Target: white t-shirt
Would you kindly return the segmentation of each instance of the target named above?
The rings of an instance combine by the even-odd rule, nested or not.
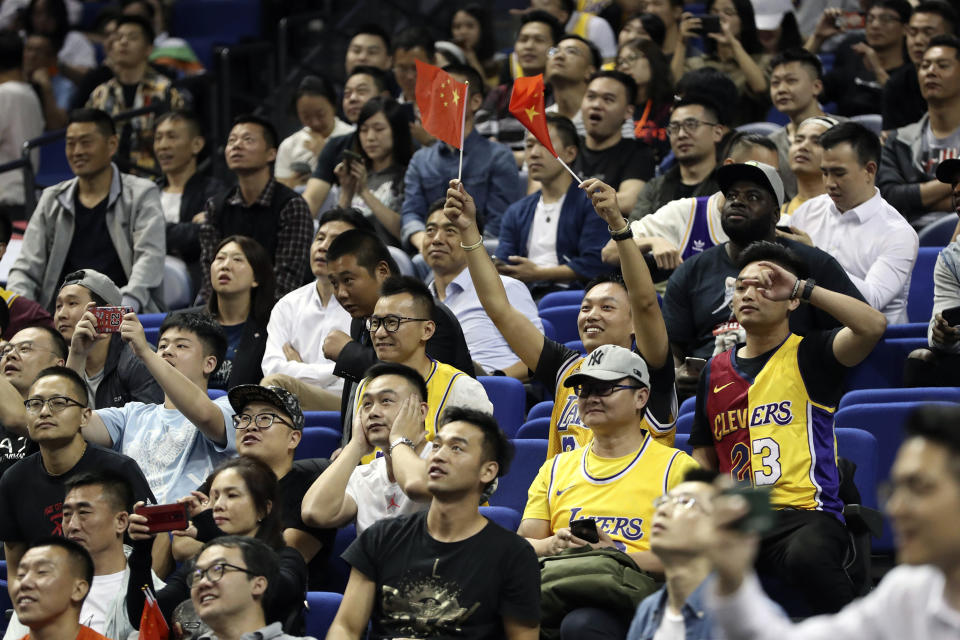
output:
[[[166,222],[172,224],[180,222],[180,211],[183,193],[173,193],[165,191],[161,191],[161,204]]]
[[[566,194],[564,194],[559,200],[553,203],[545,203],[541,195],[537,204],[528,240],[527,255],[528,259],[539,266],[559,266],[559,261],[556,253],[557,235],[560,213]]]
[[[379,457],[367,464],[360,465],[352,472],[347,485],[346,492],[357,504],[356,529],[358,535],[379,520],[418,512],[429,507],[429,502],[417,502],[412,500],[405,494],[397,483],[389,481],[386,468],[386,458]],[[428,442],[420,453],[420,458],[426,460],[431,449]]]
[[[107,611],[120,590],[124,579],[125,570],[111,574],[94,576],[93,582],[86,598],[83,603],[80,615],[80,623],[102,634],[105,632],[105,628]]]
[[[661,623],[652,640],[685,640],[685,622],[682,614],[673,613],[667,608],[664,613]]]
[[[284,139],[278,147],[274,171],[274,177],[283,179],[292,178],[296,173],[291,166],[294,162],[302,162],[308,164],[313,172],[316,168],[320,150],[315,153],[308,148],[307,144],[312,138],[308,128],[304,127]],[[327,139],[351,133],[355,130],[355,126],[336,118],[333,130]]]

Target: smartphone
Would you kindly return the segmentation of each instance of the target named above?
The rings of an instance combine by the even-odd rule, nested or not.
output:
[[[960,306],[945,309],[940,313],[950,327],[960,326]]]
[[[174,503],[159,505],[141,506],[134,510],[136,514],[145,516],[147,520],[147,525],[151,533],[164,532],[176,530],[184,530],[188,527],[189,521],[187,514],[187,507],[185,503]]]
[[[358,162],[363,163],[364,159],[361,155],[353,151],[348,149],[344,149],[341,155],[341,159],[344,163],[348,165],[352,162]]]
[[[596,525],[595,519],[591,518],[586,518],[573,521],[570,525],[571,533],[578,538],[593,544],[599,542],[599,534]]]
[[[130,307],[107,306],[105,307],[95,307],[91,310],[96,319],[96,324],[95,328],[98,333],[115,333],[120,331],[120,327],[124,315],[128,313],[133,313],[134,310]]]
[[[684,366],[690,373],[699,375],[707,363],[707,360],[702,358],[686,357],[684,362]]]
[[[765,488],[757,488],[745,486],[732,488],[722,491],[722,495],[740,495],[747,501],[748,509],[746,514],[729,525],[732,528],[738,531],[762,534],[771,529],[774,523],[774,514],[770,504],[770,491]]]
[[[401,113],[403,113],[407,121],[411,123],[416,122],[416,116],[415,112],[414,103],[408,102],[399,105]]]
[[[836,28],[843,30],[863,29],[865,26],[865,15],[855,12],[844,12],[836,18],[835,23]]]
[[[703,35],[710,33],[720,33],[722,30],[719,16],[710,14],[705,14],[696,16],[701,22],[701,26],[696,32]]]

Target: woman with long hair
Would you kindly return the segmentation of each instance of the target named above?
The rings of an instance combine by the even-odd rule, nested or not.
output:
[[[637,95],[634,107],[634,131],[636,139],[644,142],[653,148],[658,163],[670,150],[666,129],[669,122],[673,99],[673,83],[668,61],[656,43],[649,39],[638,38],[621,45],[617,58],[617,69],[632,77],[637,85]]]
[[[469,4],[455,12],[451,20],[450,29],[450,40],[462,50],[468,64],[474,68],[491,88],[495,85],[498,71],[495,56],[496,51],[490,14],[486,8],[479,4]]]

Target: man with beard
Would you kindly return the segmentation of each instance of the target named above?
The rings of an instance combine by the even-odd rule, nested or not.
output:
[[[681,362],[685,356],[708,358],[743,341],[743,334],[730,309],[739,255],[750,243],[763,240],[775,242],[793,250],[805,264],[809,275],[824,287],[862,301],[862,296],[838,262],[824,251],[775,235],[784,196],[783,184],[776,170],[763,163],[747,162],[758,170],[750,173],[755,188],[773,195],[768,207],[755,207],[749,193],[731,201],[726,189],[721,189],[726,199],[721,211],[721,225],[729,240],[683,262],[670,277],[663,300],[662,311],[675,357]],[[839,326],[838,321],[824,311],[804,304],[790,315],[790,330],[802,336],[814,329],[831,329]]]

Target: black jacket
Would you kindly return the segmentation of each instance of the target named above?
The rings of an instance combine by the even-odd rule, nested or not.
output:
[[[104,376],[99,385],[95,394],[95,408],[120,407],[131,401],[156,404],[162,404],[164,400],[164,392],[143,363],[122,340],[119,334],[111,335],[107,357],[104,366]]]
[[[199,226],[192,221],[195,215],[204,211],[207,200],[225,189],[223,183],[215,177],[197,172],[186,182],[181,200],[179,222],[166,224],[166,238],[167,254],[182,258],[186,263],[198,262],[200,257]],[[165,176],[157,180],[158,188],[162,191],[167,183]]]

